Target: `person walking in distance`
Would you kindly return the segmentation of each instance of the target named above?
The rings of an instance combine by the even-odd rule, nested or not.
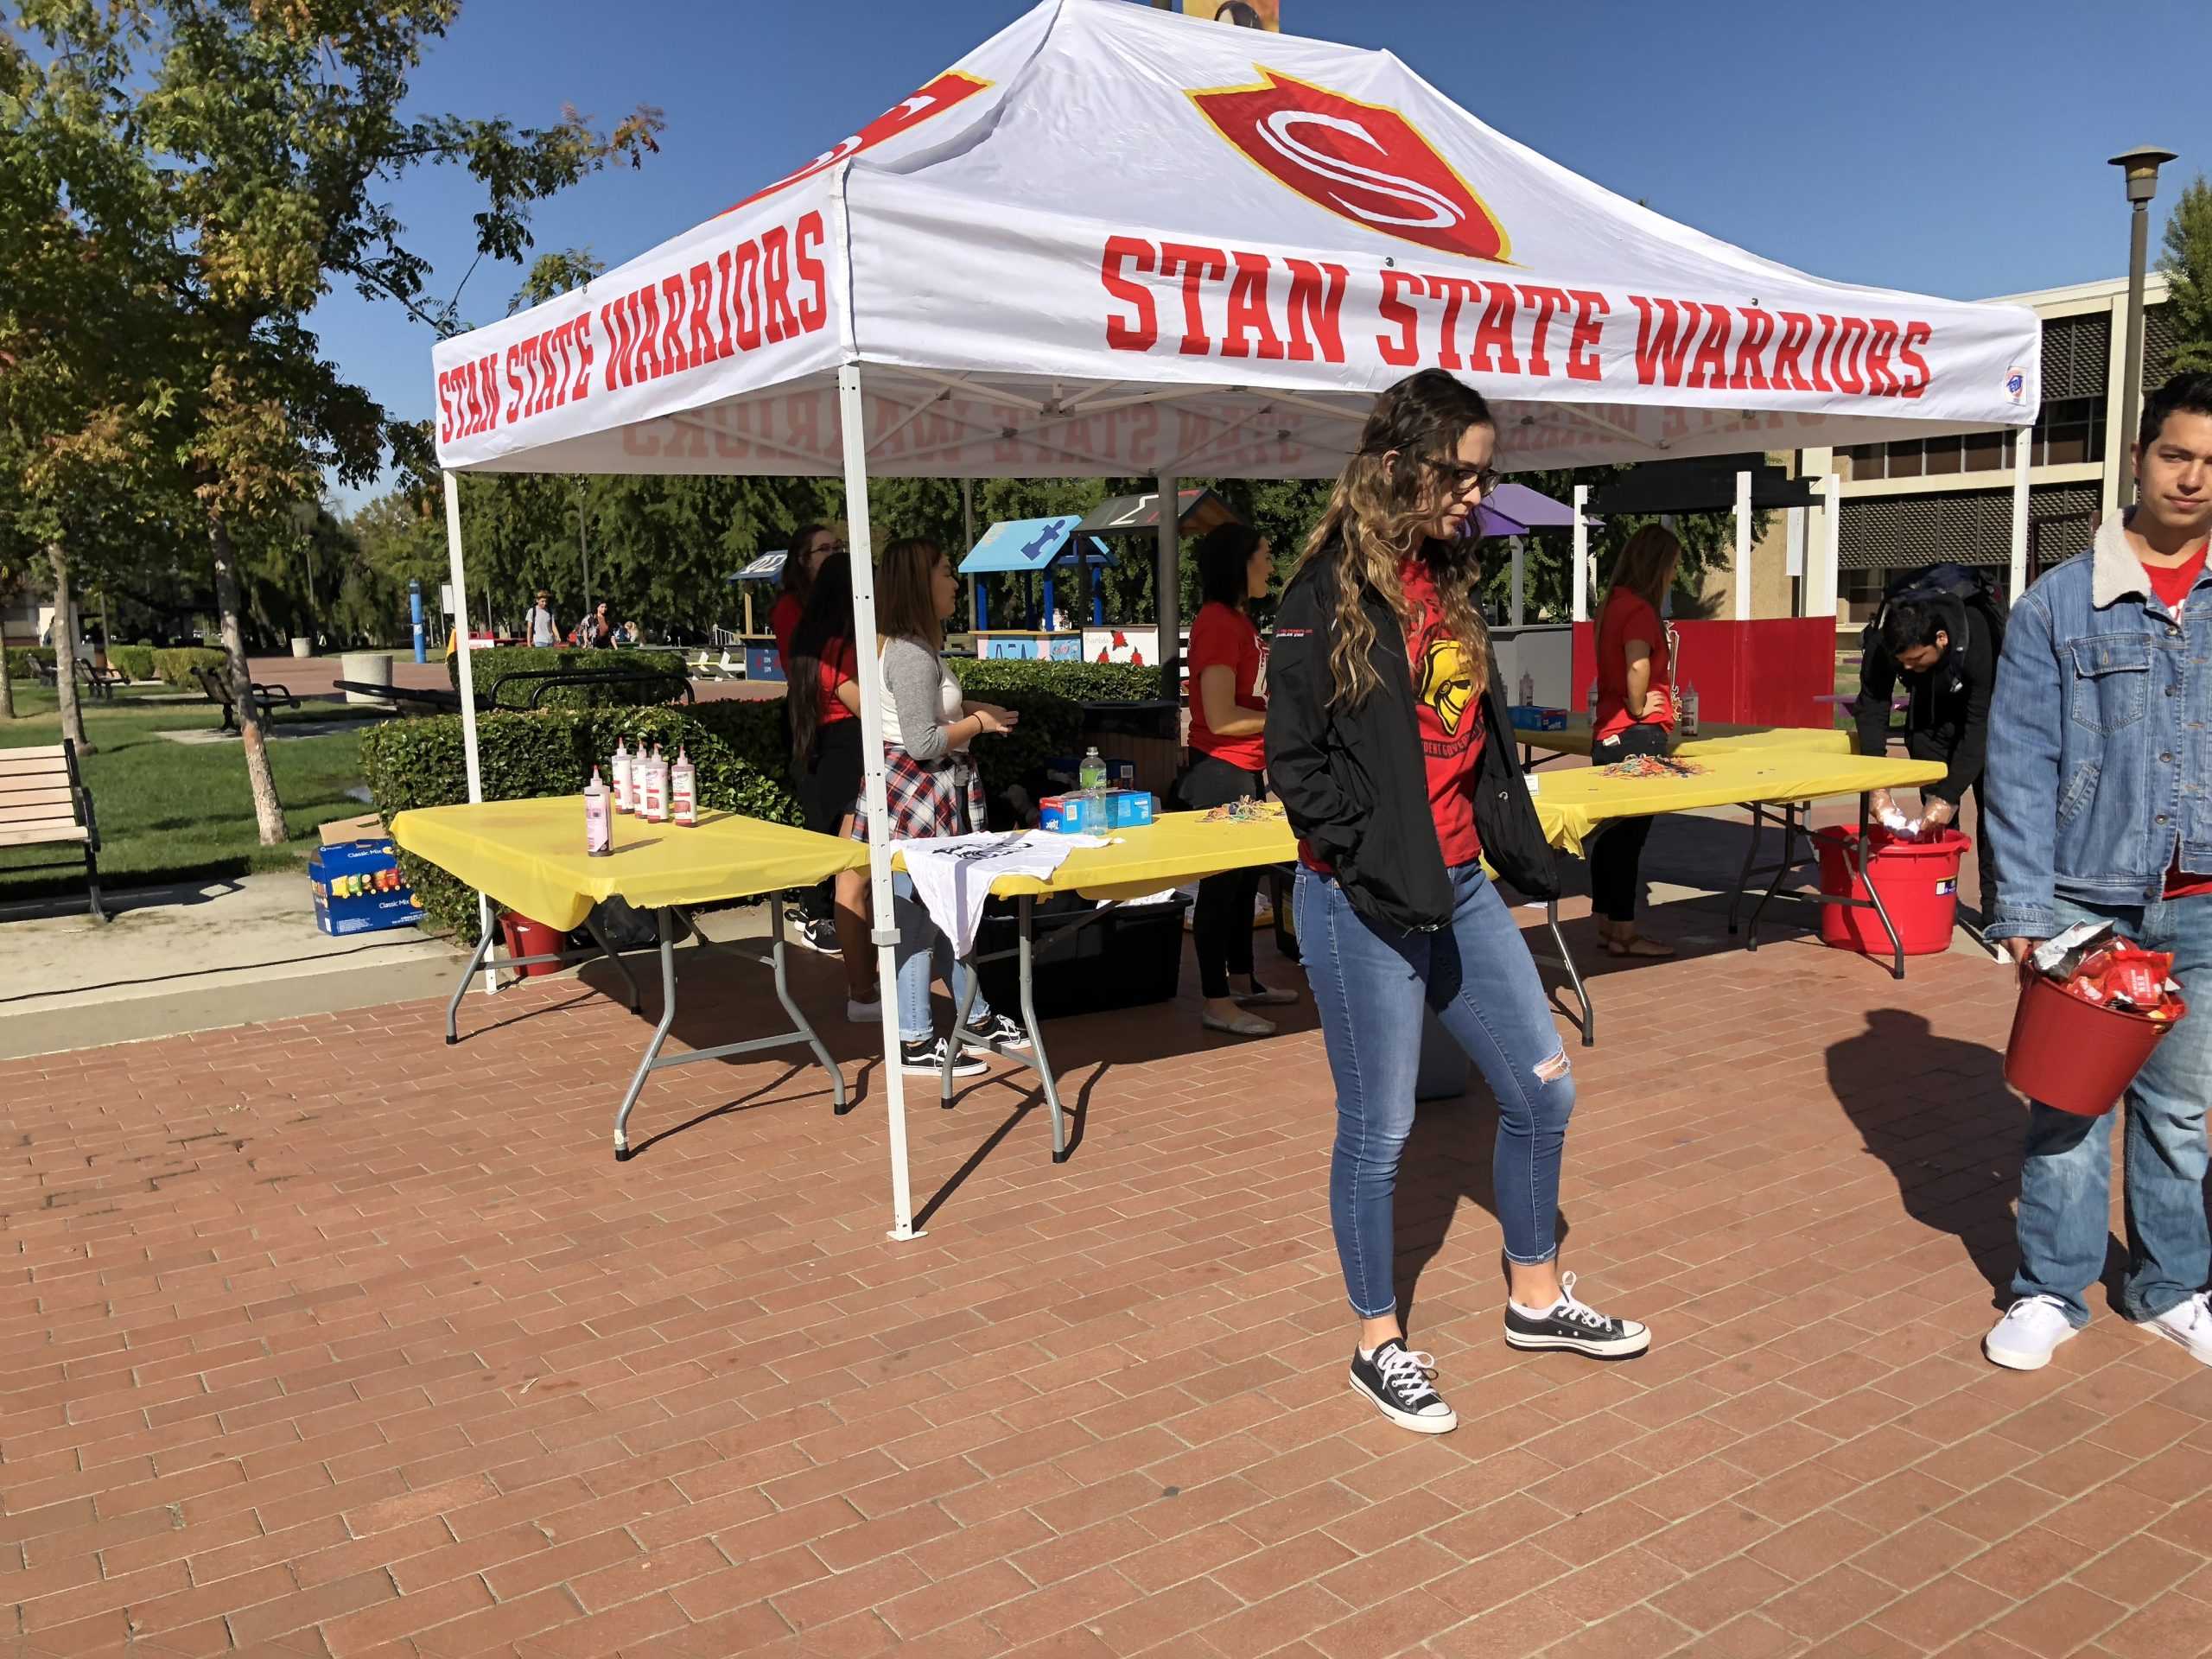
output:
[[[559,631],[552,607],[552,595],[549,590],[541,589],[537,592],[533,605],[525,614],[523,634],[531,646],[538,648],[552,648],[559,643]]]
[[[1337,1127],[1328,1183],[1332,1230],[1357,1331],[1349,1384],[1393,1423],[1419,1433],[1445,1433],[1459,1421],[1434,1384],[1433,1359],[1407,1348],[1396,1307],[1393,1200],[1398,1166],[1412,1123],[1425,1007],[1479,1065],[1499,1106],[1492,1174],[1508,1267],[1504,1338],[1510,1345],[1624,1358],[1649,1348],[1648,1327],[1589,1306],[1558,1263],[1556,1196],[1575,1084],[1544,990],[1512,915],[1483,868],[1484,858],[1522,893],[1549,898],[1559,891],[1554,857],[1528,794],[1475,595],[1480,575],[1476,506],[1495,480],[1496,423],[1482,396],[1437,369],[1398,383],[1379,398],[1278,607],[1265,741],[1268,778],[1300,840],[1294,912],[1336,1090]]]
[[[2212,523],[2212,374],[2179,375],[2146,400],[2133,456],[2139,505],[2103,522],[2091,550],[2050,570],[2024,594],[2009,618],[1987,725],[1986,824],[1993,841],[1999,887],[1989,935],[2023,963],[2035,944],[2082,920],[2110,920],[2133,943],[2174,955],[2174,976],[2199,1006],[2159,1043],[2124,1095],[2126,1265],[2117,1302],[2123,1317],[2212,1365],[2212,1243],[2204,1200],[2207,1104],[2212,1098],[2212,594],[2205,556]],[[2113,1128],[2109,1117],[2086,1117],[2035,1103],[2030,1106],[2017,1224],[2020,1260],[2009,1309],[1984,1340],[1986,1357],[2012,1370],[2037,1370],[2091,1318],[2085,1291],[2101,1277],[2107,1252]]]

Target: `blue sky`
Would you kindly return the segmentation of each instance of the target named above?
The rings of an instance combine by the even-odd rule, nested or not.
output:
[[[2204,0],[2145,0],[2106,10],[2051,0],[1868,0],[1813,6],[1765,0],[1605,0],[1509,8],[1461,0],[1281,0],[1288,29],[1394,51],[1481,119],[1610,188],[1752,251],[1835,279],[1974,298],[2123,274],[2128,226],[2113,153],[2146,142],[2180,152],[2154,205],[2153,241],[2182,181],[2212,166],[2212,144],[2198,143],[2212,24]],[[416,107],[549,124],[566,100],[608,124],[641,101],[667,111],[662,153],[640,171],[603,175],[540,210],[534,230],[540,250],[588,245],[610,266],[711,215],[808,159],[908,93],[1026,8],[1025,0],[471,0],[415,79]],[[432,407],[429,332],[391,307],[370,304],[334,295],[315,318],[327,350],[395,414],[425,417]],[[473,196],[467,179],[448,170],[410,178],[392,199],[448,291],[467,266]],[[480,321],[505,312],[520,272],[485,265],[463,289],[465,310]]]

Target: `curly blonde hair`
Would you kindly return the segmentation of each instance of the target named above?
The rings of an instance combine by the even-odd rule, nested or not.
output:
[[[1482,574],[1474,539],[1450,544],[1431,539],[1427,531],[1438,518],[1438,467],[1454,465],[1458,443],[1470,428],[1496,425],[1484,397],[1441,370],[1429,369],[1404,379],[1381,394],[1370,412],[1358,443],[1302,550],[1299,568],[1332,559],[1339,589],[1330,658],[1333,702],[1358,706],[1380,683],[1370,659],[1376,631],[1361,602],[1363,591],[1372,590],[1390,605],[1409,635],[1417,621],[1401,582],[1400,569],[1409,557],[1421,556],[1430,567],[1446,627],[1458,641],[1476,697],[1487,688],[1492,658],[1487,629],[1472,594]]]

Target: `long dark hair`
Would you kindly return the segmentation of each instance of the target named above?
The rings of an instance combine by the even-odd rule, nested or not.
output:
[[[807,769],[827,709],[820,671],[823,660],[842,655],[852,632],[852,583],[849,556],[840,554],[827,558],[813,581],[800,621],[793,635],[791,661],[786,664],[786,702],[792,741],[794,766],[802,772]]]
[[[1217,525],[1201,538],[1194,553],[1202,601],[1222,603],[1240,612],[1249,608],[1249,592],[1248,573],[1251,559],[1262,537],[1258,531],[1247,524],[1231,521]]]
[[[1409,632],[1414,620],[1400,580],[1400,566],[1417,553],[1430,564],[1446,627],[1458,641],[1474,695],[1479,696],[1488,683],[1491,664],[1490,639],[1472,595],[1481,571],[1473,538],[1449,545],[1427,537],[1427,527],[1437,515],[1435,483],[1440,468],[1453,466],[1459,442],[1471,428],[1497,425],[1484,397],[1440,369],[1427,369],[1397,383],[1377,397],[1357,446],[1303,551],[1299,569],[1324,558],[1332,559],[1340,587],[1330,655],[1333,702],[1359,705],[1380,683],[1370,661],[1375,631],[1361,602],[1363,591],[1373,590],[1393,607]],[[1395,467],[1385,458],[1394,451],[1399,459]]]
[[[817,522],[801,525],[793,532],[781,571],[780,592],[794,598],[803,606],[807,604],[815,578],[809,567],[806,549],[815,535],[824,533],[835,534],[830,526]]]
[[[1616,560],[1606,596],[1607,603],[1616,593],[1628,592],[1643,600],[1656,613],[1661,608],[1684,550],[1676,533],[1661,524],[1646,524],[1632,534]]]
[[[885,549],[875,568],[877,632],[882,639],[907,638],[927,645],[932,652],[942,652],[944,639],[944,620],[938,615],[934,594],[934,571],[938,561],[945,556],[939,544],[929,537],[904,537],[894,540]]]

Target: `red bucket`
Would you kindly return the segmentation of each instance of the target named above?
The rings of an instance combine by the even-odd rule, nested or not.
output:
[[[1878,827],[1869,832],[1869,870],[1906,956],[1940,954],[1948,948],[1955,923],[1959,865],[1972,842],[1966,835],[1947,827],[1925,841],[1901,841]],[[1840,827],[1818,830],[1812,836],[1819,855],[1821,893],[1829,897],[1866,899],[1869,894],[1851,855],[1858,837],[1855,828]],[[1892,949],[1876,912],[1867,906],[1822,906],[1820,934],[1828,946],[1886,957]]]
[[[2040,1103],[2080,1116],[2100,1116],[2113,1109],[2157,1045],[2187,1013],[2178,1006],[2171,1020],[2157,1020],[2138,1013],[2086,1002],[2066,993],[2055,982],[2039,975],[2027,982],[2018,1001],[2005,1056],[2005,1077],[2010,1085]]]
[[[559,929],[504,911],[499,917],[503,939],[510,957],[551,955],[565,949],[566,937]],[[563,966],[559,961],[529,964],[514,970],[524,976],[558,974]]]

